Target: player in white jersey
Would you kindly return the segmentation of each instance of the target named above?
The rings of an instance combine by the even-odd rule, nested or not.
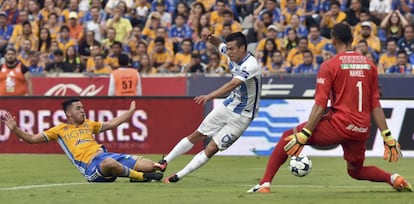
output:
[[[220,39],[208,33],[204,35],[207,40],[218,48],[221,53],[226,55],[229,59],[229,67],[233,75],[231,80],[216,90],[208,94],[195,97],[194,100],[199,104],[204,104],[214,98],[230,94],[224,102],[210,112],[202,122],[196,131],[180,140],[167,156],[159,162],[162,166],[161,170],[165,171],[167,164],[177,157],[189,151],[198,142],[203,141],[208,137],[212,138],[205,148],[193,157],[193,159],[181,170],[169,177],[164,179],[164,183],[177,182],[185,176],[204,165],[213,156],[219,151],[225,150],[237,140],[247,128],[258,112],[261,89],[261,69],[259,63],[253,55],[247,52],[247,39],[242,33],[238,32],[229,35],[226,39],[226,44],[222,43]]]

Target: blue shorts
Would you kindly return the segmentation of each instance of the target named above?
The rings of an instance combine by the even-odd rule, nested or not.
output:
[[[90,182],[111,182],[115,181],[117,177],[116,176],[108,175],[103,175],[101,172],[99,164],[105,159],[109,157],[117,161],[126,167],[131,169],[135,169],[134,168],[138,160],[134,156],[125,154],[112,153],[104,152],[94,157],[87,167],[85,174],[86,179]]]

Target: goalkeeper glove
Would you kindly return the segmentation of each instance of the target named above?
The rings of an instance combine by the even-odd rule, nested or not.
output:
[[[301,152],[308,139],[311,136],[312,132],[305,128],[303,128],[300,132],[289,136],[284,139],[285,141],[289,141],[284,147],[285,152],[286,150],[287,155],[294,156],[299,156],[299,155]]]
[[[402,154],[400,149],[400,145],[392,136],[390,130],[386,129],[381,132],[382,138],[383,136],[384,146],[384,157],[383,155],[384,160],[386,160],[390,162],[397,162],[400,157],[402,157]]]

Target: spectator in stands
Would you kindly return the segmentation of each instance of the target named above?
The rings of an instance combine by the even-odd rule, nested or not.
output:
[[[87,31],[83,38],[79,41],[78,51],[82,64],[86,64],[88,58],[91,54],[91,47],[96,44],[101,44],[93,38],[95,37],[94,31]]]
[[[226,24],[230,24],[231,26],[231,30],[233,33],[236,32],[240,32],[242,31],[242,27],[240,23],[236,21],[234,21],[234,16],[232,11],[228,9],[227,9],[222,12],[223,20],[223,21],[216,24],[215,25],[214,34],[217,35],[221,35],[223,29],[223,25]]]
[[[303,52],[307,50],[308,50],[308,41],[307,37],[301,37],[303,38],[299,38],[297,47],[291,49],[287,57],[287,62],[290,67],[294,67],[302,63],[303,63]]]
[[[65,62],[64,59],[64,54],[62,50],[58,49],[56,50],[55,50],[53,54],[54,56],[54,60],[51,64],[47,65],[45,69],[46,73],[55,73],[66,72],[73,73],[74,70],[73,70],[72,66]]]
[[[147,53],[145,53],[141,55],[141,59],[138,68],[139,73],[144,74],[153,74],[157,73],[157,69],[155,69],[152,65],[150,57]]]
[[[136,3],[135,14],[135,18],[138,24],[143,27],[145,26],[145,22],[147,21],[147,18],[150,12],[150,5],[147,0],[137,0]]]
[[[7,15],[8,20],[7,21],[9,24],[14,25],[18,24],[21,22],[19,18],[19,15],[20,9],[18,9],[18,0],[8,0],[6,1],[6,5],[7,9],[6,8],[5,12]]]
[[[371,22],[365,21],[361,23],[361,35],[354,36],[354,40],[352,44],[353,47],[356,47],[360,40],[366,40],[366,41],[368,44],[369,48],[378,53],[381,51],[381,43],[379,39],[379,38],[372,34],[372,31]]]
[[[285,38],[283,43],[282,44],[282,49],[285,55],[288,55],[292,49],[297,47],[299,38],[298,37],[296,32],[297,31],[293,29],[289,29],[287,32],[287,36]]]
[[[263,18],[263,14],[269,11],[272,15],[272,24],[279,24],[281,20],[282,16],[281,10],[277,7],[277,0],[261,0],[259,5],[254,11],[254,16],[258,16],[259,17],[258,19],[259,21],[264,20]],[[268,25],[265,26],[265,27],[266,28]]]
[[[84,30],[83,25],[79,23],[78,19],[78,15],[77,13],[72,11],[73,12],[70,12],[68,17],[69,19],[69,21],[67,25],[69,29],[69,31],[71,38],[75,39],[75,40],[79,41],[81,40],[83,36],[83,32]]]
[[[118,59],[123,50],[123,46],[121,42],[117,41],[115,41],[112,45],[110,50],[105,60],[105,63],[109,65],[112,69],[113,70],[119,68],[119,64]]]
[[[209,21],[206,24],[210,25],[210,22],[209,15],[206,10],[204,6],[201,2],[195,2],[192,4],[192,8],[191,8],[189,17],[187,21],[188,24],[194,32],[194,35],[198,35],[197,36],[201,33],[201,29],[203,26],[204,25],[200,25],[202,15],[206,17],[203,17]]]
[[[16,39],[21,35],[23,35],[23,27],[25,22],[29,22],[31,26],[31,31],[36,37],[39,33],[39,27],[35,21],[30,21],[28,16],[28,12],[25,10],[20,10],[19,15],[20,23],[15,25],[14,26],[13,32],[11,37],[10,38],[10,43],[15,44],[17,40]]]
[[[269,39],[273,39],[274,42],[279,50],[281,50],[282,46],[282,40],[281,42],[280,38],[277,38],[279,30],[280,29],[276,26],[274,25],[270,25],[267,27],[266,38],[261,39],[257,44],[256,49],[256,54],[258,59],[259,59],[263,56],[263,52],[265,47],[266,41]]]
[[[285,27],[285,31],[284,35],[287,35],[286,31],[290,29],[294,29],[299,37],[307,37],[308,35],[308,31],[307,27],[302,24],[300,20],[300,16],[296,14],[292,14],[290,17],[290,24],[286,26]]]
[[[399,10],[398,10],[388,13],[388,14],[382,21],[380,26],[385,32],[385,37],[388,38],[393,38],[396,40],[398,40],[403,37],[404,29],[409,24],[406,18],[401,14]]]
[[[372,21],[371,20],[370,14],[368,10],[362,9],[360,12],[359,17],[358,17],[360,21],[354,26],[353,36],[356,36],[361,35],[362,25],[362,23],[367,22],[369,22],[371,25],[371,34],[378,37],[378,32],[377,25]]]
[[[40,20],[39,18],[40,14],[40,8],[39,4],[37,0],[29,0],[28,3],[28,17],[29,21],[37,23],[39,26]]]
[[[192,54],[190,63],[186,66],[183,72],[188,73],[204,73],[206,65],[201,62],[201,58],[199,54]]]
[[[380,24],[383,19],[392,12],[392,1],[394,0],[371,0],[369,6],[369,12],[370,12],[374,22],[376,22],[376,24]]]
[[[236,11],[240,17],[244,19],[247,16],[253,13],[254,9],[255,0],[235,0],[235,3]]]
[[[34,75],[41,75],[43,73],[44,65],[43,66],[40,62],[40,53],[36,51],[30,51],[29,54],[29,64],[28,68],[31,74]]]
[[[69,23],[71,18],[71,13],[75,13],[77,18],[76,18],[79,22],[81,25],[83,22],[84,13],[83,12],[79,10],[79,0],[69,0],[69,6],[65,8],[62,12],[61,17],[63,18],[62,21],[66,23]]]
[[[350,0],[350,7],[346,10],[345,15],[346,13],[346,22],[352,27],[356,26],[360,21],[360,19],[359,17],[362,10],[364,10],[364,8],[362,8],[362,4],[361,4],[360,0]],[[369,11],[365,11],[363,12],[367,12]]]
[[[347,18],[347,15],[343,12],[340,10],[341,6],[340,2],[337,0],[333,0],[330,4],[330,8],[322,17],[322,19],[320,23],[322,37],[323,36],[329,39],[330,39],[330,34],[331,30],[334,25],[343,21]]]
[[[137,25],[138,26],[134,26],[130,36],[129,37],[126,44],[126,51],[131,54],[130,55],[131,57],[136,54],[138,42],[143,41],[142,36],[142,32],[141,27]]]
[[[181,1],[181,0],[176,4],[176,7],[174,11],[172,16],[173,22],[173,24],[176,24],[175,20],[178,15],[180,15],[184,16],[184,19],[189,19],[190,13],[190,9],[185,1]]]
[[[57,38],[58,39],[56,39],[59,44],[59,49],[64,50],[71,46],[77,46],[78,44],[77,40],[71,37],[70,34],[70,30],[68,26],[64,25],[60,28],[60,30],[59,34]]]
[[[12,47],[8,47],[5,51],[5,64],[0,65],[1,69],[0,76],[0,96],[20,96],[29,95],[29,96],[33,95],[31,76],[30,72],[27,67],[20,63],[17,59],[17,54],[16,50]]]
[[[105,24],[106,19],[107,21],[108,15],[103,8],[102,10],[102,5],[101,0],[91,0],[90,7],[90,9],[89,10],[85,12],[82,22],[85,22],[92,21],[92,8],[97,8],[98,10],[99,15],[98,19],[100,19],[104,26]]]
[[[122,17],[122,13],[120,9],[120,7],[115,7],[113,10],[113,18],[108,20],[107,23],[107,27],[113,27],[116,31],[116,35],[115,40],[120,42],[124,43],[130,35],[130,34],[132,30],[132,26],[130,22],[127,18]]]
[[[65,52],[65,59],[64,61],[69,64],[72,68],[73,72],[80,73],[84,71],[85,69],[85,68],[84,64],[86,64],[86,59],[84,63],[83,64],[76,49],[75,46],[71,46],[67,48]]]
[[[377,66],[379,75],[380,74],[384,74],[392,65],[396,64],[397,58],[397,44],[394,38],[389,38],[386,43],[386,51],[380,55],[378,66]]]
[[[225,13],[223,12],[227,10],[226,3],[226,1],[224,0],[216,0],[215,6],[213,11],[210,14],[210,25],[212,25],[215,29],[215,26],[222,22],[223,22],[224,18],[223,14]]]
[[[372,61],[376,63],[378,62],[378,56],[377,52],[374,51],[369,45],[367,41],[368,40],[362,39],[361,40],[360,39],[356,45],[356,51],[360,52],[361,54],[365,56],[369,53],[373,56],[374,60]]]
[[[412,22],[412,13],[414,13],[414,2],[413,2],[409,0],[395,0],[397,1],[393,1],[392,9],[393,8],[395,10],[399,10],[404,17],[410,22]]]
[[[388,69],[387,68],[386,73],[390,73],[405,74],[411,74],[412,72],[412,68],[408,61],[408,57],[407,53],[403,50],[399,50],[397,53],[397,60],[396,64],[395,64]]]
[[[319,63],[319,65],[323,62],[328,60],[332,58],[336,53],[336,51],[332,43],[329,43],[325,44],[325,45],[322,50],[322,55],[323,61]]]
[[[322,52],[323,48],[329,41],[328,39],[320,35],[319,25],[311,25],[309,28],[309,36],[308,40],[309,42],[308,47],[311,51],[315,57],[316,61],[323,61],[322,58]]]
[[[100,13],[100,7],[92,7],[90,10],[90,15],[91,19],[87,21],[85,21],[85,27],[87,31],[93,31],[94,33],[94,39],[99,42],[101,42],[103,39],[104,30],[106,26],[105,23],[105,19],[102,20]]]
[[[158,73],[169,73],[174,59],[173,53],[168,50],[165,46],[165,42],[164,38],[160,37],[157,37],[154,42],[155,43],[154,48],[154,49],[150,55],[152,57],[151,61],[153,62],[153,66],[156,68]]]
[[[4,53],[6,48],[8,45],[8,43],[13,32],[13,26],[7,22],[7,14],[4,12],[0,12],[0,56],[3,56]]]
[[[164,0],[156,0],[156,12],[160,15],[161,25],[161,26],[166,28],[170,28],[172,24],[172,18],[171,14],[166,11],[166,4]]]
[[[45,28],[41,28],[40,30],[39,37],[39,44],[37,49],[35,50],[40,51],[41,54],[45,54],[50,53],[51,41],[52,40],[51,37],[49,30]]]
[[[217,35],[222,41],[229,35],[232,33],[232,24],[230,23],[225,23],[227,24],[223,24],[221,34]]]
[[[293,15],[296,15],[298,18],[299,24],[304,23],[304,12],[303,8],[299,7],[296,2],[296,0],[287,0],[287,4],[286,8],[282,9],[282,18],[280,23],[283,25],[291,25],[291,19]]]
[[[29,49],[35,50],[38,46],[39,40],[37,36],[38,35],[33,34],[32,31],[31,25],[29,21],[25,21],[24,23],[23,21],[23,30],[22,34],[18,36],[15,40],[14,45],[15,49],[19,52],[20,48],[23,44],[25,40],[30,40],[31,42],[32,47]],[[12,46],[12,43],[11,44]]]
[[[180,14],[178,14],[175,19],[175,24],[172,25],[169,31],[168,38],[172,40],[174,47],[174,53],[176,53],[181,50],[181,43],[185,38],[190,39],[192,35],[192,31],[190,27],[185,23],[186,21],[186,19],[184,15]]]
[[[404,29],[403,38],[400,38],[397,43],[399,51],[400,50],[404,50],[409,57],[413,52],[414,50],[414,26],[412,25],[408,25],[404,27]]]
[[[174,68],[171,69],[171,73],[172,72],[176,73],[183,72],[190,63],[192,58],[192,50],[193,44],[190,38],[185,38],[187,39],[182,40],[181,45],[182,49],[183,50],[175,54],[174,59]]]
[[[271,54],[272,58],[271,58],[272,60],[270,64],[270,65],[263,67],[262,72],[264,76],[268,76],[272,74],[288,73],[292,72],[291,71],[290,67],[285,64],[284,59],[283,53],[279,50],[277,50]]]
[[[147,20],[143,30],[142,32],[142,36],[143,34],[145,41],[146,39],[148,43],[156,38],[156,32],[155,32],[158,28],[162,28],[166,29],[166,28],[161,26],[160,16],[157,12],[153,12],[148,16],[148,20]]]
[[[319,68],[315,62],[314,64],[314,58],[312,52],[309,50],[305,50],[302,52],[303,56],[303,63],[300,64],[293,68],[292,73],[298,74],[299,73],[313,74],[317,74]]]
[[[220,76],[224,76],[226,73],[226,67],[221,64],[220,63],[220,55],[218,52],[214,52],[210,54],[210,56],[209,61],[205,68],[205,73],[208,74],[219,74]]]
[[[104,60],[105,58],[104,53],[102,47],[103,46],[99,43],[95,43],[97,44],[92,45],[90,49],[90,55],[87,60],[86,65],[86,71],[89,72],[95,72],[92,70],[94,70],[96,66],[95,61],[95,56],[100,55],[104,56],[103,57]]]
[[[266,39],[265,44],[265,49],[258,55],[262,57],[259,58],[259,62],[262,67],[268,67],[271,65],[272,61],[272,55],[278,48],[273,39]]]
[[[57,16],[61,14],[61,9],[55,6],[55,1],[53,0],[44,0],[44,5],[42,9],[40,10],[40,14],[39,21],[40,19],[39,26],[47,25],[45,24],[51,24],[50,19],[52,13],[54,14],[53,18],[55,18],[52,25],[57,24],[58,20]],[[52,35],[55,33],[52,31],[51,30],[52,38],[56,37]],[[57,33],[59,29],[56,29],[56,31]]]
[[[109,51],[112,45],[116,40],[115,41],[116,37],[116,31],[113,27],[109,27],[111,28],[108,28],[106,37],[102,42],[103,49],[106,51]]]
[[[169,38],[168,35],[166,28],[162,27],[160,27],[155,30],[156,34],[155,33],[156,38],[163,38],[164,40],[164,45],[167,50],[172,53],[174,53],[174,44],[172,40],[172,39]],[[152,53],[154,50],[155,46],[155,42],[154,40],[150,40],[148,46],[148,53]]]
[[[253,28],[249,29],[247,37],[249,42],[257,42],[262,40],[267,37],[269,30],[268,31],[269,26],[273,25],[279,28],[283,27],[281,25],[277,23],[278,24],[273,23],[272,16],[273,15],[271,11],[266,11],[262,13],[262,20],[256,19],[253,24]],[[283,33],[283,29],[279,29],[276,37],[274,38],[279,37],[279,33]],[[280,37],[283,37],[283,34],[280,34]]]
[[[61,28],[61,24],[58,21],[58,17],[56,13],[50,13],[48,16],[48,20],[44,21],[44,23],[43,27],[47,28],[49,30],[52,39],[56,39],[57,38],[57,34],[59,33]]]
[[[209,61],[209,57],[207,54],[207,43],[205,39],[205,38],[202,37],[201,33],[206,33],[211,32],[210,28],[208,25],[207,27],[203,27],[200,31],[196,41],[195,42],[193,48],[193,53],[196,53],[200,55],[202,62],[202,63],[207,64]]]
[[[98,54],[94,56],[93,55],[94,67],[91,68],[90,71],[95,74],[110,74],[112,70],[110,66],[104,63],[104,60],[105,58],[103,54]]]
[[[117,7],[121,1],[125,2],[128,8],[131,9],[133,8],[134,2],[133,0],[108,0],[106,4],[105,5],[105,12],[110,15],[116,15],[114,14]]]
[[[24,39],[19,50],[18,49],[18,54],[17,58],[24,66],[28,67],[29,65],[29,52],[31,51],[32,43],[30,39]]]
[[[141,63],[141,59],[144,54],[148,54],[148,47],[145,41],[139,41],[137,44],[137,48],[135,53],[133,55],[131,52],[131,67],[137,69],[139,68]],[[152,68],[152,65],[151,66]]]
[[[142,94],[141,78],[139,72],[135,69],[129,67],[129,58],[127,54],[120,54],[118,59],[120,68],[112,71],[110,75],[109,85],[108,92],[108,96],[141,96]]]

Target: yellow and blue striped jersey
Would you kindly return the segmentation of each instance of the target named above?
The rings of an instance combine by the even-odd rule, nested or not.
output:
[[[47,141],[57,140],[58,143],[74,165],[78,168],[82,175],[84,175],[86,168],[88,164],[95,155],[97,151],[103,149],[102,145],[97,143],[95,139],[94,134],[98,134],[102,127],[102,123],[93,121],[86,119],[84,123],[80,125],[62,123],[43,132],[43,134]]]

